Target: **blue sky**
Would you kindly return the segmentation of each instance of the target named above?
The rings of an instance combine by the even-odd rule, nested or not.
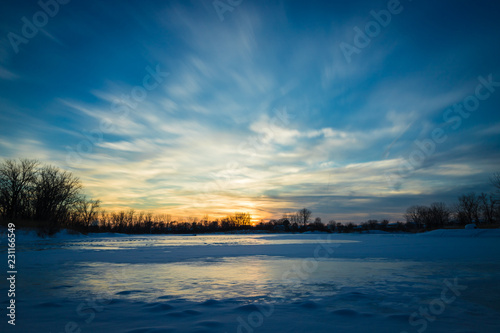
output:
[[[4,3],[0,16],[0,158],[30,157],[70,170],[80,177],[89,195],[101,199],[106,210],[130,209],[168,213],[180,217],[209,215],[214,217],[237,211],[248,211],[256,218],[272,218],[306,206],[325,221],[363,221],[369,218],[399,220],[408,206],[439,201],[452,204],[460,193],[492,190],[487,178],[500,169],[500,82],[500,4],[494,1],[350,1],[155,1],[61,1],[47,1],[46,11],[34,0]]]

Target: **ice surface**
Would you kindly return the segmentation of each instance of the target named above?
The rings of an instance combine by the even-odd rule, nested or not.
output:
[[[17,314],[15,330],[4,319],[0,325],[1,331],[38,332],[344,332],[500,332],[500,258],[500,230],[438,230],[423,234],[286,234],[173,236],[169,235],[142,235],[138,236],[103,234],[86,236],[63,233],[53,238],[41,240],[31,234],[18,234]],[[6,256],[6,236],[1,241],[2,253]],[[6,295],[7,285],[2,281],[0,293]]]

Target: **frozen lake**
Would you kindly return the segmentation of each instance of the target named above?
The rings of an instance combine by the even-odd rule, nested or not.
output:
[[[266,235],[205,235],[189,236],[167,235],[126,236],[122,235],[62,236],[47,240],[19,236],[17,264],[17,331],[76,332],[276,332],[280,331],[347,332],[371,331],[380,332],[500,332],[500,282],[499,235],[497,231],[451,230],[434,232],[423,235],[298,234]],[[6,292],[6,285],[2,285],[2,294]],[[7,249],[2,238],[2,250]],[[7,327],[5,319],[0,326]]]

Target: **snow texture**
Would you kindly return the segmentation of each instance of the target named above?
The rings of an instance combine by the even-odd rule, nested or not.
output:
[[[16,327],[8,325],[5,313],[0,324],[0,332],[300,332],[500,332],[500,258],[500,230],[438,230],[421,234],[317,234],[161,235],[131,235],[110,234],[76,235],[64,232],[47,239],[40,239],[32,233],[17,232]],[[1,248],[6,260],[7,236],[2,235]],[[8,287],[3,277],[0,293],[6,295]],[[1,299],[5,310],[7,296]]]

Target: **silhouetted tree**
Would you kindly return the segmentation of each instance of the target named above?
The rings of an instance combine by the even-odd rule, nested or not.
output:
[[[76,202],[76,209],[78,216],[78,220],[81,224],[87,228],[91,226],[93,221],[97,220],[98,214],[98,209],[100,204],[100,200],[93,200],[82,197]]]
[[[305,226],[308,222],[312,213],[309,209],[305,208],[302,209],[298,211],[298,215],[303,226]]]
[[[49,234],[55,232],[58,228],[59,224],[65,220],[69,220],[69,214],[71,210],[75,209],[80,200],[80,193],[82,186],[78,178],[74,177],[71,173],[64,171],[52,166],[44,166],[39,170],[33,194],[33,198],[34,216],[36,220],[40,221],[40,226],[43,226]]]
[[[493,223],[495,218],[495,211],[496,201],[493,196],[492,194],[481,193],[478,198],[479,202],[479,208],[481,215],[486,223]]]
[[[492,177],[490,179],[491,182],[496,189],[498,196],[500,196],[500,172],[496,172],[498,173],[494,173]]]
[[[36,169],[39,163],[35,160],[21,159],[19,161],[11,160],[5,160],[0,165],[0,214],[5,218],[12,219],[25,218],[31,216],[31,196],[35,183],[37,175]]]
[[[291,224],[285,213],[282,218],[278,221],[278,224],[283,225],[285,230],[288,231],[290,227],[290,223]]]
[[[81,194],[82,186],[79,180],[70,173],[49,165],[39,166],[39,161],[24,159],[18,161],[6,160],[0,164],[0,213],[3,218],[20,220],[29,219],[35,220],[39,227],[42,234],[52,234],[62,225],[77,221],[81,225],[89,226],[91,220],[96,218],[99,202],[87,199]]]
[[[368,220],[366,224],[367,224],[367,228],[370,229],[377,229],[378,227],[378,221],[373,219],[369,219],[371,220]]]
[[[495,191],[496,192],[492,193],[494,208],[493,206],[493,219],[500,220],[500,172],[498,172],[493,174],[493,175],[490,179],[491,182],[495,188]]]
[[[449,218],[451,213],[444,203],[438,202],[434,202],[430,207],[424,206],[412,206],[407,209],[405,216],[407,223],[412,222],[416,224],[417,228],[420,228],[424,226],[428,229],[430,229],[443,226],[449,222]]]
[[[472,223],[473,221],[478,223],[479,217],[479,213],[480,203],[479,198],[473,191],[471,193],[459,196],[458,200],[459,202],[456,209],[457,219],[463,224]]]
[[[336,227],[336,222],[335,220],[331,220],[329,221],[327,226],[330,231],[335,231]]]
[[[251,224],[251,217],[249,213],[235,213],[234,216],[234,223],[239,226],[250,226]]]
[[[426,207],[422,206],[415,205],[408,208],[407,207],[406,213],[404,216],[407,222],[407,223],[412,222],[416,224],[417,228],[419,228],[423,227],[424,223],[424,218],[423,213],[425,208]]]
[[[429,209],[428,223],[430,223],[432,227],[441,227],[447,224],[448,224],[451,212],[450,211],[443,202],[436,202],[432,203]]]

